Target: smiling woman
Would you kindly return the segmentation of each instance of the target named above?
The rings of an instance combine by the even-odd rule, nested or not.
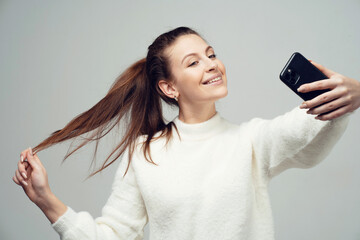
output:
[[[13,181],[23,187],[26,194],[44,213],[62,240],[101,239],[142,239],[145,225],[150,222],[150,239],[224,239],[271,240],[275,238],[273,220],[268,189],[269,181],[288,168],[310,168],[324,160],[346,129],[350,114],[360,106],[360,85],[358,81],[336,73],[317,64],[320,70],[329,77],[318,85],[304,86],[306,92],[326,87],[332,90],[304,104],[312,109],[308,112],[298,106],[271,120],[255,118],[241,124],[234,124],[223,118],[215,107],[215,102],[228,94],[225,65],[216,56],[213,48],[195,31],[187,27],[180,27],[162,34],[149,46],[146,58],[140,59],[123,72],[111,87],[106,96],[92,108],[76,117],[62,129],[56,131],[33,149],[26,149],[20,155],[20,159]],[[59,200],[50,190],[46,171],[36,153],[55,144],[77,137],[95,130],[80,146],[69,154],[66,158],[90,141],[97,141],[108,133],[125,115],[131,118],[126,133],[121,142],[105,161],[102,168],[95,172],[92,176],[113,163],[119,156],[123,155],[115,175],[111,194],[99,217],[95,219],[87,212],[78,212]],[[162,102],[178,107],[179,113],[171,122],[165,123],[162,112]],[[324,116],[328,121],[315,120],[310,114],[320,114],[334,109],[334,115]],[[120,150],[114,160],[105,165],[116,150]],[[330,102],[317,108],[325,99]]]
[[[226,72],[224,64],[216,56],[213,48],[206,43],[203,38],[195,34],[188,34],[180,37],[170,46],[165,50],[165,54],[170,62],[170,70],[172,74],[171,81],[160,79],[159,86],[166,96],[170,97],[175,96],[178,98],[179,110],[179,119],[187,123],[196,123],[205,121],[215,114],[215,101],[226,96],[228,92],[227,87]]]

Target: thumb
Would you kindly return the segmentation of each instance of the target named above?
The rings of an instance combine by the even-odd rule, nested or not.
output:
[[[40,167],[34,156],[29,152],[31,151],[27,151],[26,156],[26,157],[28,161],[28,162],[32,168],[33,169],[40,169]]]
[[[329,78],[333,75],[336,74],[337,74],[337,73],[325,67],[324,66],[317,63],[312,60],[309,60],[310,62],[324,74]]]
[[[37,162],[38,166],[43,166],[42,163],[39,158],[36,152],[33,156],[34,161]]]

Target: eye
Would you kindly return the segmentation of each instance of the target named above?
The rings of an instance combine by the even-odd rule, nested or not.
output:
[[[194,66],[197,62],[198,61],[196,61],[192,62],[189,66],[190,68],[190,66]]]
[[[216,58],[216,54],[213,54],[208,57],[210,58]]]

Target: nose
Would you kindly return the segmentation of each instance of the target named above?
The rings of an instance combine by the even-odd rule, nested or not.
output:
[[[216,61],[213,60],[208,58],[206,63],[207,65],[206,64],[206,69],[207,71],[211,71],[216,70],[218,66]]]

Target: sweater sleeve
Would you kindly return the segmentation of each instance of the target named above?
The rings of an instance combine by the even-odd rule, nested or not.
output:
[[[52,224],[53,229],[59,234],[61,240],[125,240],[143,239],[144,227],[148,223],[148,218],[145,206],[137,184],[132,164],[131,163],[125,177],[122,177],[126,170],[128,162],[128,150],[127,148],[116,172],[115,179],[112,186],[112,190],[111,194],[102,210],[102,216],[95,219],[86,211],[76,212],[69,206],[67,206],[67,211]]]
[[[344,132],[349,122],[349,116],[353,113],[348,113],[332,120],[323,121],[315,119],[315,116],[306,113],[307,109],[302,109],[295,107],[290,111],[271,120],[256,118],[250,119],[249,124],[250,134],[252,139],[253,153],[256,160],[261,167],[266,176],[270,179],[274,177],[289,168],[309,168],[314,166],[326,158],[335,144],[340,138]]]

